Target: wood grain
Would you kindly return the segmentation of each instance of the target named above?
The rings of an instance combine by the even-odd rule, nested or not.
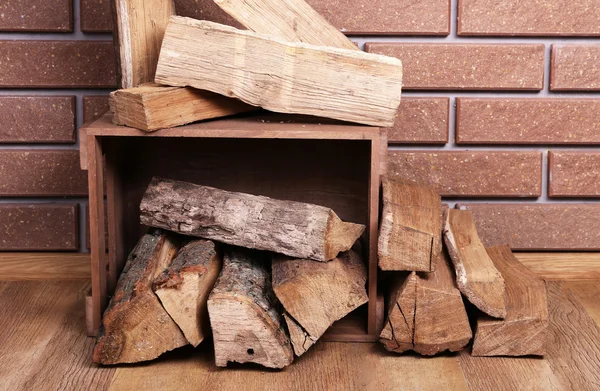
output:
[[[563,284],[563,288],[568,290],[573,293],[579,303],[584,307],[591,318],[595,321],[598,326],[600,326],[600,284],[596,281],[568,281]]]
[[[394,276],[394,280],[388,294],[389,296],[388,301],[387,316],[379,340],[384,346],[389,351],[400,353],[404,352],[413,348],[416,294],[418,277],[414,271],[409,273],[399,273]]]
[[[240,99],[248,104],[276,112],[306,114],[377,126],[393,126],[400,99],[402,72],[401,62],[394,58],[366,53],[360,51],[318,46],[297,42],[289,42],[276,37],[237,29],[209,22],[180,17],[172,17],[165,33],[155,79],[157,83],[175,86],[189,86]]]
[[[91,278],[90,263],[90,255],[85,253],[0,253],[0,280],[40,280],[63,279],[84,279],[86,280]]]
[[[534,252],[519,252],[514,255],[526,266],[532,271],[546,279],[561,280],[600,280],[600,253],[588,252],[571,253],[559,252],[546,253]]]

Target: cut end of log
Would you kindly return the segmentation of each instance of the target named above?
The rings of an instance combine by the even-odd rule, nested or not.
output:
[[[283,316],[287,325],[293,347],[295,353],[298,357],[305,353],[317,340],[309,335],[287,312],[283,312]]]
[[[365,225],[346,222],[344,222],[330,209],[327,225],[325,243],[325,260],[327,261],[336,258],[340,252],[344,252],[350,250],[354,244],[363,233],[365,229]]]
[[[417,276],[415,272],[412,272],[403,279],[397,280],[394,287],[390,289],[390,297],[388,303],[388,313],[385,325],[380,335],[380,341],[388,351],[400,353],[413,349],[414,329],[417,281]]]

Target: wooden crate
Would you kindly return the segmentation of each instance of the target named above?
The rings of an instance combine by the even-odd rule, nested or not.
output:
[[[81,139],[82,168],[88,168],[92,281],[91,297],[86,301],[88,334],[95,335],[99,330],[102,314],[114,289],[126,257],[144,231],[139,222],[139,205],[144,191],[154,175],[237,191],[297,201],[309,202],[330,207],[344,220],[367,225],[364,240],[368,262],[368,287],[369,303],[335,324],[324,338],[337,341],[375,341],[381,326],[384,302],[377,300],[377,239],[381,156],[387,145],[383,145],[379,128],[335,123],[321,123],[304,118],[295,120],[288,116],[264,115],[205,122],[149,133],[113,124],[108,114],[83,129]]]

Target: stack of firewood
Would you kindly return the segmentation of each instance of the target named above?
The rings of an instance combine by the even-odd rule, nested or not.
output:
[[[226,366],[228,362],[252,362],[275,368],[287,366],[317,341],[333,323],[368,301],[365,286],[367,273],[360,249],[355,244],[364,231],[364,225],[344,222],[328,207],[232,192],[171,180],[154,178],[145,193],[140,206],[142,224],[158,228],[144,235],[129,256],[111,301],[104,314],[103,325],[94,350],[94,361],[103,364],[131,363],[154,359],[163,353],[188,344],[198,346],[212,332],[217,366]]]
[[[378,245],[379,265],[382,270],[392,271],[387,306],[387,318],[379,339],[387,349],[398,353],[410,350],[426,355],[432,355],[446,350],[457,351],[466,346],[473,337],[463,299],[469,302],[476,308],[474,315],[476,328],[471,354],[478,356],[498,356],[543,355],[548,323],[548,312],[545,282],[520,263],[507,245],[484,248],[478,236],[471,212],[457,209],[443,210],[440,196],[429,187],[406,182],[396,178],[385,178],[383,182],[383,208]]]

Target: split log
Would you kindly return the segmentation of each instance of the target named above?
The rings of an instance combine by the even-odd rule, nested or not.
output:
[[[442,250],[442,210],[441,197],[430,187],[396,179],[390,176],[382,178],[383,192],[383,210],[378,242],[378,262],[381,270],[398,271],[422,271],[429,272],[433,271],[434,261]]]
[[[113,0],[113,14],[115,18],[115,42],[118,64],[118,70],[120,74],[120,88],[131,88],[147,82],[153,82],[157,63],[165,30],[171,16],[176,14],[173,0]]]
[[[158,230],[143,236],[129,256],[118,282],[114,296],[104,314],[103,322],[93,354],[93,361],[102,364],[134,363],[154,359],[163,353],[188,344],[181,331],[162,306],[151,288],[152,283],[159,274],[170,265],[177,252],[177,245],[171,237]]]
[[[169,267],[154,281],[153,288],[165,309],[177,324],[190,344],[196,347],[203,341],[205,337],[210,335],[210,326],[208,317],[207,304],[208,296],[213,287],[221,269],[221,257],[216,253],[214,242],[203,240],[194,240],[185,245],[179,252]]]
[[[505,292],[505,284],[502,276],[487,253],[478,236],[471,211],[450,209],[445,212],[444,223],[444,238],[455,269],[458,288],[468,300],[480,310],[493,317],[502,318],[506,317]]]
[[[313,115],[372,125],[389,127],[393,125],[400,100],[402,73],[401,63],[398,59],[354,50],[317,46],[299,42],[289,42],[276,37],[237,29],[215,23],[174,16],[167,27],[159,60],[155,79],[157,83],[175,86],[189,86],[237,98],[253,106],[258,106],[277,112]]]
[[[229,362],[245,363],[250,362],[273,368],[283,368],[293,362],[293,352],[289,339],[282,326],[282,319],[278,308],[279,304],[272,290],[268,258],[266,254],[254,251],[237,249],[229,249],[225,252],[222,271],[208,300],[208,310],[213,333],[216,365],[224,367]]]
[[[297,356],[301,355],[320,338],[331,325],[368,301],[366,289],[367,269],[358,252],[352,250],[339,254],[334,260],[325,263],[302,259],[292,259],[279,255],[274,256],[272,267],[272,281],[275,294],[285,309],[284,317],[288,326],[292,343]]]
[[[174,127],[197,121],[227,116],[256,109],[255,107],[247,105],[240,101],[210,92],[187,88],[162,86],[154,83],[148,83],[137,87],[118,90],[111,93],[109,100],[110,108],[113,115],[113,124],[124,125],[150,132],[160,129]]]
[[[353,43],[342,33],[332,25],[308,4],[303,0],[213,0],[217,5],[248,29],[255,32],[273,35],[288,41],[298,41],[321,46],[327,46],[357,50],[357,46]]]
[[[277,200],[266,197],[226,191],[201,185],[159,178],[153,178],[143,197],[140,207],[142,224],[169,230],[187,235],[200,237],[238,246],[281,253],[292,257],[328,261],[336,257],[340,252],[349,250],[364,230],[364,225],[342,222],[330,208],[300,202]]]
[[[388,318],[379,339],[388,350],[401,353],[410,349],[424,355],[433,355],[447,350],[452,351],[458,351],[467,345],[472,336],[469,320],[459,291],[456,286],[449,260],[444,251],[434,259],[435,271],[430,273],[410,273],[407,278],[405,274],[398,278],[391,290],[388,306]]]
[[[477,325],[472,352],[472,356],[507,356],[544,355],[548,324],[548,311],[547,294],[545,281],[527,268],[512,254],[509,246],[504,245],[488,248],[487,252],[504,278],[506,286],[507,314],[503,320],[494,319],[482,314],[477,320]]]

